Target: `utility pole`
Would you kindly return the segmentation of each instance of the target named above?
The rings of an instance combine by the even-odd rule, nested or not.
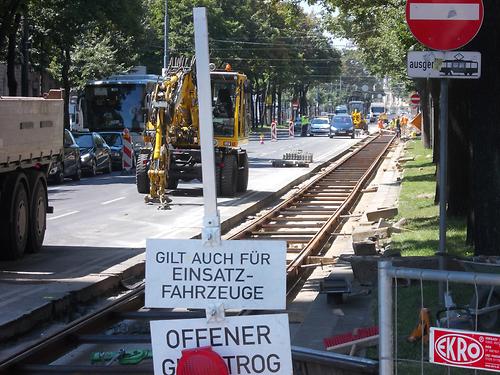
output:
[[[163,68],[162,75],[166,77],[166,71],[168,66],[169,56],[168,41],[169,27],[168,6],[168,0],[165,0],[164,24],[164,51]]]

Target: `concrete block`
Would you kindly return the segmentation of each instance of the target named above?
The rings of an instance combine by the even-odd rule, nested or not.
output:
[[[368,240],[364,240],[366,241],[357,242],[353,242],[353,248],[355,255],[377,255],[376,245],[375,242]]]
[[[368,212],[366,213],[368,222],[369,221],[376,221],[380,219],[381,218],[387,219],[392,218],[398,214],[398,210],[397,207],[391,207],[389,208],[383,208],[373,211]]]

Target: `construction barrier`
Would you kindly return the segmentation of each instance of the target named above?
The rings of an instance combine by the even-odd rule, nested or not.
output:
[[[131,138],[129,130],[126,127],[123,131],[123,137],[122,135],[123,140],[122,157],[122,169],[128,172],[132,169],[133,162],[132,159],[132,145]]]
[[[291,119],[289,122],[289,136],[290,138],[294,138],[294,123]]]
[[[277,133],[277,125],[276,121],[272,121],[271,126],[271,141],[276,141],[278,140]]]

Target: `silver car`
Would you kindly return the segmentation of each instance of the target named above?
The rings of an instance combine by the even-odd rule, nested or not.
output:
[[[329,135],[330,129],[330,121],[328,117],[315,117],[317,118],[313,118],[310,124],[309,133],[311,136],[318,135]]]

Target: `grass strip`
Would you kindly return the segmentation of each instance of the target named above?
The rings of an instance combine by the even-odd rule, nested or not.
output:
[[[436,184],[436,167],[432,161],[432,151],[423,147],[420,139],[408,141],[406,155],[415,159],[404,164],[404,174],[399,202],[399,214],[397,219],[405,218],[407,222],[404,226],[403,232],[392,236],[392,247],[401,251],[403,256],[429,256],[434,255],[438,248],[439,242],[439,206],[434,203]],[[473,249],[466,245],[466,220],[462,218],[448,218],[447,233],[447,249],[449,253],[454,255],[469,256],[473,255]]]

